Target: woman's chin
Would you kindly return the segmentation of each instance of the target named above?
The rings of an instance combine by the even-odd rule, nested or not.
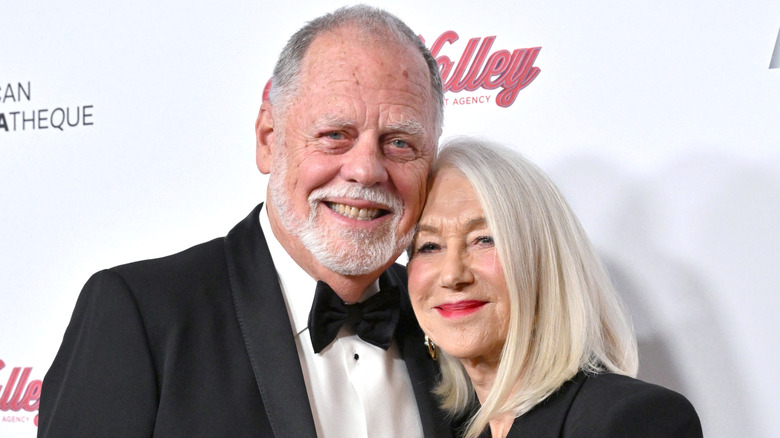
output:
[[[501,351],[501,348],[486,350],[484,344],[478,342],[471,345],[466,345],[456,342],[450,343],[444,343],[441,345],[437,345],[439,348],[450,356],[458,360],[468,367],[476,367],[485,365],[492,366],[497,366]]]

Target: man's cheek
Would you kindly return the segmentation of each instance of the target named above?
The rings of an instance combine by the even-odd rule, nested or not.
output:
[[[412,172],[408,172],[396,180],[396,186],[406,203],[417,202],[424,199],[426,190],[427,170],[416,170]]]

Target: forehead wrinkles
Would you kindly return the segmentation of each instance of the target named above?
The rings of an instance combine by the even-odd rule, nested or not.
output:
[[[343,68],[322,66],[321,71],[314,71],[301,75],[301,88],[305,90],[307,94],[313,93],[335,97],[340,95],[349,96],[357,96],[369,103],[381,105],[386,104],[398,106],[407,106],[411,108],[428,110],[426,100],[430,100],[430,90],[423,84],[409,77],[400,77],[396,74],[367,68],[362,71],[358,71],[362,67],[347,66]]]
[[[305,58],[300,78],[299,97],[306,99],[305,95],[319,95],[317,101],[307,103],[320,108],[319,112],[333,115],[323,120],[331,119],[338,127],[350,124],[360,125],[366,122],[375,122],[385,131],[400,132],[419,137],[428,138],[434,135],[435,106],[430,87],[427,67],[416,49],[404,44],[382,41],[372,37],[361,36],[359,40],[354,39],[357,33],[338,32],[322,35],[315,40]]]
[[[411,99],[405,99],[397,93],[379,93],[388,96],[385,98],[372,96],[363,92],[359,92],[356,100],[354,92],[344,92],[336,91],[309,103],[308,109],[320,109],[313,111],[314,122],[337,128],[344,128],[369,122],[376,122],[383,131],[392,132],[398,132],[417,137],[427,137],[432,131],[432,121],[426,117],[426,106],[421,102],[417,106]]]
[[[446,234],[461,233],[465,234],[472,231],[487,228],[487,222],[481,211],[475,210],[473,211],[467,211],[455,216],[437,214],[422,218],[418,226],[418,233]],[[450,201],[454,203],[457,201]]]

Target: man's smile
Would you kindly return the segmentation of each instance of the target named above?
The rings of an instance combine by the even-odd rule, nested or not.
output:
[[[389,212],[386,210],[375,208],[360,208],[339,203],[331,202],[325,202],[326,205],[333,211],[348,218],[360,220],[366,220],[366,221],[375,219]]]

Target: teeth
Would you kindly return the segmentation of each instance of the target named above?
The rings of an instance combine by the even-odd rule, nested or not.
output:
[[[328,206],[334,211],[342,215],[353,219],[364,220],[371,220],[377,218],[380,212],[380,209],[370,208],[358,208],[342,204],[332,203],[328,203]]]

